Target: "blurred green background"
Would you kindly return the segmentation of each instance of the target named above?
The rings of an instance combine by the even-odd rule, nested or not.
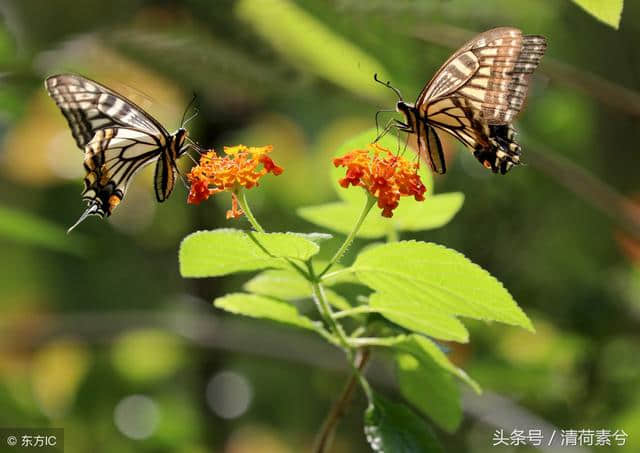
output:
[[[68,237],[63,232],[84,209],[81,199],[82,159],[63,118],[43,88],[43,78],[58,72],[75,72],[96,79],[129,97],[174,131],[193,92],[197,92],[200,114],[189,126],[191,137],[206,147],[274,144],[273,159],[287,170],[281,177],[268,179],[249,195],[255,213],[269,231],[315,231],[314,227],[295,216],[296,208],[335,199],[328,176],[331,154],[342,141],[373,125],[375,110],[394,107],[394,94],[373,82],[374,71],[390,81],[411,101],[451,51],[475,33],[506,24],[548,37],[549,50],[532,82],[528,103],[517,124],[527,164],[502,177],[488,173],[457,143],[447,142],[449,172],[435,181],[436,192],[463,191],[467,198],[459,215],[445,228],[414,236],[459,250],[502,280],[537,326],[536,336],[514,328],[467,321],[472,333],[470,345],[452,345],[453,359],[486,388],[485,396],[465,396],[465,420],[457,434],[439,433],[448,452],[489,452],[497,428],[622,429],[629,435],[625,451],[640,451],[640,216],[637,144],[640,139],[640,100],[639,3],[627,1],[619,31],[597,21],[570,1],[509,0],[331,0],[150,1],[0,0],[0,426],[65,427],[66,451],[278,453],[307,451],[346,373],[342,356],[318,339],[266,323],[232,317],[211,308],[213,298],[240,287],[244,278],[185,280],[178,275],[177,251],[181,238],[194,230],[221,227],[249,228],[245,220],[223,220],[230,200],[224,195],[198,206],[187,206],[185,189],[179,184],[170,200],[160,206],[153,201],[150,168],[135,179],[122,205],[106,223],[92,217]],[[367,452],[361,422],[363,401],[358,398],[339,427],[334,452]],[[369,369],[374,384],[394,394],[393,375],[382,360]]]

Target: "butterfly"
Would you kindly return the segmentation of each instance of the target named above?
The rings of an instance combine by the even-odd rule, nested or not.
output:
[[[89,205],[75,224],[69,228],[68,233],[90,215],[108,217],[122,200],[131,179],[144,166],[156,162],[154,181],[155,196],[158,202],[163,202],[170,196],[175,184],[177,167],[175,162],[192,147],[197,148],[187,137],[187,132],[182,126],[172,135],[155,119],[130,100],[95,81],[73,74],[60,74],[48,77],[45,81],[46,89],[66,118],[77,145],[84,153],[84,167],[85,171],[83,198]]]
[[[537,35],[523,35],[519,28],[501,27],[486,31],[466,43],[449,58],[426,85],[414,104],[404,102],[399,91],[391,86],[389,82],[383,83],[374,75],[375,80],[392,89],[400,99],[396,106],[396,111],[404,115],[405,122],[396,120],[393,124],[400,130],[416,136],[419,156],[428,160],[434,172],[443,174],[447,171],[439,135],[440,131],[449,133],[470,149],[481,164],[495,173],[505,174],[515,165],[519,164],[521,147],[515,140],[516,132],[511,123],[522,108],[528,89],[529,76],[537,67],[547,47],[545,37]]]

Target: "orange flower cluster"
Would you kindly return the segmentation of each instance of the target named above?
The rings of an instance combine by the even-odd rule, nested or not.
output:
[[[197,204],[220,192],[229,191],[232,195],[232,209],[228,211],[226,215],[227,219],[240,217],[244,214],[238,205],[238,201],[235,191],[242,187],[250,189],[258,185],[260,178],[269,173],[280,175],[284,170],[278,166],[267,155],[274,148],[270,145],[259,147],[249,147],[242,145],[232,147],[224,147],[225,156],[218,156],[214,150],[209,151],[201,156],[198,165],[194,166],[187,175],[190,185],[190,191],[188,197],[188,203]],[[261,164],[263,168],[258,168]]]
[[[339,158],[335,158],[333,162],[336,167],[342,166],[347,168],[346,176],[339,181],[342,187],[347,188],[351,185],[362,187],[379,200],[377,204],[382,210],[382,217],[392,217],[393,210],[398,207],[400,196],[412,196],[418,201],[423,201],[426,188],[422,182],[418,173],[418,163],[410,162],[400,156],[396,155],[386,148],[376,144],[371,144],[368,149],[356,149]]]

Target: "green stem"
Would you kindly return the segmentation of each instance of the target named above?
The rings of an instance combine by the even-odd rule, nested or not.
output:
[[[238,201],[240,205],[248,220],[255,230],[259,232],[264,233],[265,231],[255,218],[248,204],[246,197],[246,191],[242,189],[239,189],[234,192],[238,198]]]
[[[390,339],[375,337],[363,337],[359,338],[351,338],[348,340],[351,347],[357,347],[357,348],[374,346],[383,347],[391,347],[398,342],[396,341],[390,341]]]
[[[315,442],[312,453],[327,453],[330,448],[336,427],[341,417],[346,413],[358,380],[356,375],[352,374],[339,398],[335,401],[322,426],[321,430],[317,436]],[[369,349],[363,349],[356,359],[357,363],[357,367],[361,372],[368,361],[370,354]]]
[[[321,278],[322,281],[330,280],[330,279],[342,274],[350,273],[354,272],[352,268],[348,267],[324,274]]]
[[[339,319],[344,317],[355,316],[360,314],[373,313],[378,313],[382,310],[372,307],[363,305],[358,306],[353,308],[347,309],[337,312],[333,314],[334,319]]]
[[[321,277],[335,264],[339,261],[343,254],[344,254],[355,238],[369,212],[376,202],[376,198],[367,193],[367,198],[363,209],[353,229],[349,234],[341,246],[331,259],[325,268],[318,276]]]
[[[322,286],[315,277],[312,283],[313,298],[320,313],[326,323],[328,324],[334,335],[336,335],[341,346],[347,356],[350,365],[354,374],[357,378],[367,398],[370,405],[373,401],[373,393],[369,384],[360,371],[355,361],[354,349],[341,325],[334,319],[329,302],[328,302]],[[313,277],[313,271],[310,267],[310,272]]]

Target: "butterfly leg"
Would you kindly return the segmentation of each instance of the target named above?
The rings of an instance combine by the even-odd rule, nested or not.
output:
[[[387,123],[382,131],[377,136],[373,142],[374,143],[376,143],[389,132],[394,125],[394,119],[390,119]]]
[[[177,163],[174,163],[174,168],[180,179],[187,190],[188,192],[190,189],[190,187],[181,171],[180,170],[177,165]],[[187,153],[187,154],[193,161],[193,158]],[[194,159],[194,164],[195,162],[197,165],[197,161],[196,163]]]

